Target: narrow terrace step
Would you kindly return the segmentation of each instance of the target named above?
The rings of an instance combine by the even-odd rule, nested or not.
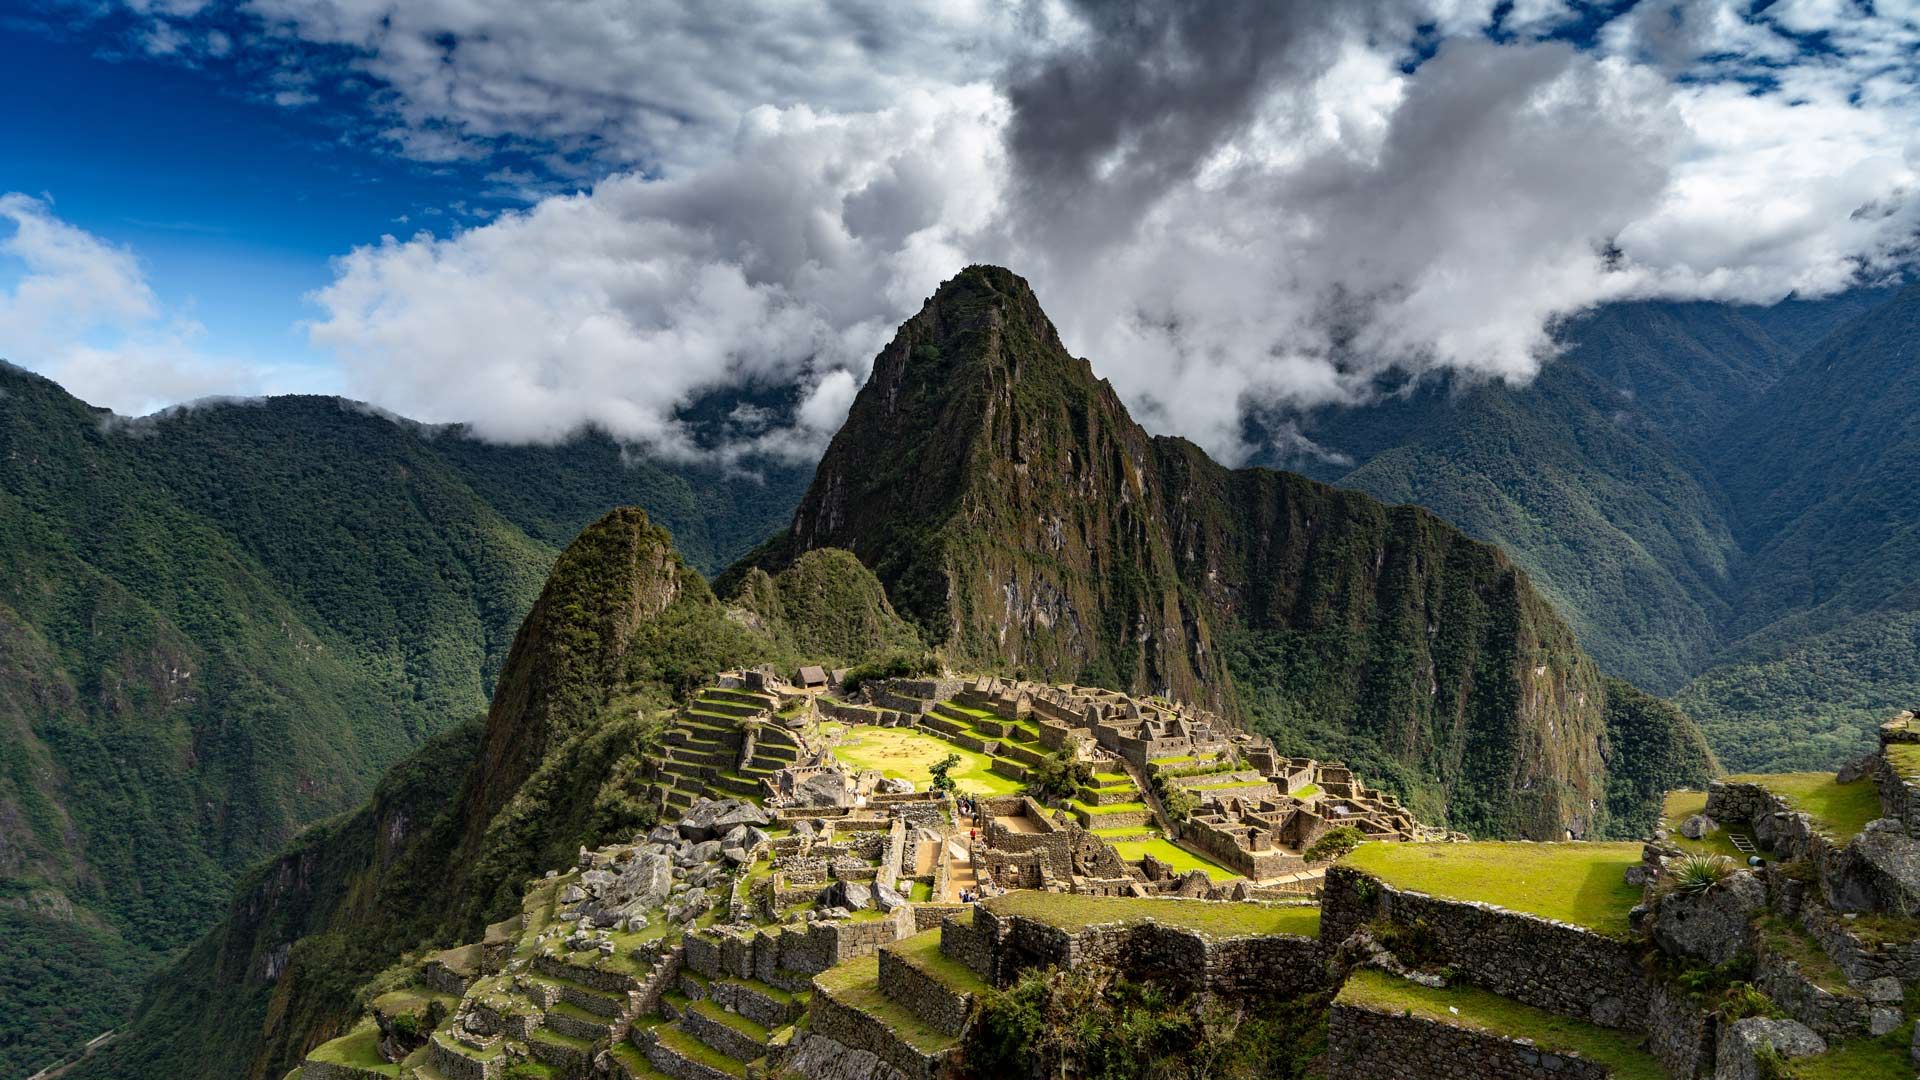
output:
[[[687,1013],[680,1021],[681,1030],[715,1050],[744,1064],[764,1056],[771,1033],[767,1028],[735,1013],[731,1013],[712,1000],[699,1000],[692,1003]]]
[[[619,1018],[601,1015],[571,1002],[562,1002],[544,1011],[546,1028],[568,1038],[581,1039],[591,1042],[603,1039],[617,1038],[624,1026],[624,1021]]]
[[[746,1077],[745,1064],[717,1051],[676,1027],[664,1026],[652,1030],[643,1048],[650,1063],[660,1070],[683,1080],[729,1080]]]
[[[720,1005],[731,1007],[735,1012],[769,1029],[776,1029],[794,1022],[805,1012],[804,999],[790,992],[753,979],[730,977],[717,980],[710,985],[707,996]]]
[[[623,1080],[672,1080],[653,1067],[639,1047],[631,1043],[621,1042],[610,1048],[608,1056],[615,1069],[615,1075]]]
[[[593,1057],[594,1040],[566,1035],[548,1028],[539,1028],[529,1034],[528,1048],[535,1060],[554,1067],[567,1075],[581,1075],[589,1068]]]

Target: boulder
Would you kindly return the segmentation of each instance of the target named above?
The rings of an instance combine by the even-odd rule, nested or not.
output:
[[[1673,892],[1661,897],[1654,913],[1653,940],[1671,955],[1695,957],[1715,966],[1724,963],[1748,947],[1753,916],[1765,906],[1767,896],[1764,884],[1751,871],[1735,871],[1710,888],[1698,893]]]
[[[662,824],[657,826],[647,834],[647,841],[654,844],[674,845],[678,843],[680,836],[678,829],[674,825]]]
[[[717,817],[714,822],[716,828],[729,830],[737,825],[766,826],[773,819],[764,808],[751,802],[739,802]]]
[[[851,911],[863,910],[873,905],[873,894],[867,885],[859,882],[839,880],[827,886],[819,895],[817,906],[821,908],[841,908]]]
[[[904,778],[884,777],[877,783],[876,790],[881,793],[896,794],[912,793],[915,789],[913,782]]]
[[[707,840],[692,845],[673,860],[680,865],[689,867],[718,859],[724,846],[717,840]]]
[[[724,847],[744,847],[748,825],[735,825],[720,838]]]
[[[1879,751],[1873,751],[1842,765],[1836,773],[1836,782],[1842,784],[1850,783],[1872,775],[1879,757]]]
[[[795,801],[798,805],[843,807],[853,805],[853,791],[847,777],[839,771],[831,769],[809,775],[800,781],[795,791]]]
[[[1892,912],[1920,910],[1920,842],[1906,835],[1898,819],[1883,818],[1869,823],[1859,836],[1849,845],[1835,872],[1825,875],[1822,882],[1831,905],[1843,912]]]
[[[722,817],[735,809],[738,804],[733,800],[702,799],[691,806],[678,823],[678,830],[682,837],[697,842],[712,839],[716,834],[716,827]]]
[[[768,833],[757,827],[748,826],[746,830],[746,836],[743,846],[750,850],[770,842],[771,838]]]
[[[1722,1031],[1717,1044],[1714,1080],[1763,1080],[1773,1074],[1762,1071],[1756,1057],[1766,1046],[1787,1059],[1824,1054],[1828,1048],[1825,1040],[1804,1025],[1792,1020],[1777,1020],[1760,1017],[1749,1017],[1735,1022]]]
[[[751,858],[747,851],[739,847],[725,847],[722,852],[722,857],[730,866],[737,867],[743,866],[750,862]]]
[[[872,891],[873,904],[883,912],[890,913],[898,909],[909,905],[909,901],[894,889],[883,884],[876,883]]]
[[[1702,814],[1694,814],[1684,820],[1679,827],[1679,832],[1683,837],[1694,840],[1700,840],[1707,833],[1718,827],[1710,818]]]

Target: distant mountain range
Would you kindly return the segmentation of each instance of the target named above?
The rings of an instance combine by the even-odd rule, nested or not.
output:
[[[647,504],[699,568],[713,571],[784,522],[811,469],[773,468],[760,479],[636,458],[605,437],[581,437],[558,447],[502,447],[323,397],[212,404],[131,422],[85,405],[43,378],[0,364],[0,664],[0,973],[9,1009],[0,1014],[0,1075],[21,1075],[116,1022],[155,963],[201,935],[227,905],[236,877],[311,822],[360,805],[385,768],[429,737],[485,710],[511,641],[562,546],[613,504]]]
[[[1584,646],[1609,670],[1679,702],[1700,721],[1725,766],[1734,770],[1829,767],[1870,747],[1875,724],[1920,699],[1920,458],[1913,445],[1920,410],[1920,287],[1858,291],[1825,301],[1789,301],[1764,310],[1712,304],[1625,304],[1606,307],[1565,328],[1565,349],[1529,387],[1428,381],[1371,406],[1265,418],[1266,433],[1286,425],[1324,452],[1268,459],[1391,502],[1415,502],[1510,553],[1575,627]]]

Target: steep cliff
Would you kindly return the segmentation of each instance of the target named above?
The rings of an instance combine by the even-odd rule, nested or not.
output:
[[[1486,835],[1548,837],[1610,833],[1607,687],[1569,629],[1499,549],[1473,541],[1431,514],[1268,469],[1227,470],[1185,441],[1148,435],[1086,361],[1069,355],[1026,282],[1002,268],[972,267],[945,284],[882,352],[786,532],[746,560],[776,570],[813,547],[847,548],[872,568],[901,612],[963,664],[1173,695],[1219,708],[1272,734],[1288,750],[1341,755],[1406,794],[1423,816]],[[1673,714],[1685,742],[1692,726]]]

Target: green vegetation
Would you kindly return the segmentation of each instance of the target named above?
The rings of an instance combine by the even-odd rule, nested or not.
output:
[[[1093,766],[1088,762],[1076,760],[1071,750],[1064,749],[1050,754],[1039,763],[1028,768],[1025,786],[1027,793],[1044,802],[1066,799],[1078,792],[1080,788],[1093,784]]]
[[[678,558],[667,534],[638,510],[611,512],[582,533],[558,560],[501,673],[492,713],[434,741],[387,774],[370,805],[307,831],[290,849],[243,880],[227,923],[149,988],[128,1036],[89,1062],[89,1077],[241,1075],[257,1060],[264,1076],[283,1072],[318,1035],[336,1031],[363,1007],[362,987],[409,952],[478,940],[487,926],[521,907],[521,890],[546,868],[568,865],[580,846],[594,846],[652,825],[655,812],[643,766],[668,706],[717,670],[742,664],[789,661],[777,639],[729,615],[698,573]],[[292,941],[278,983],[263,985],[248,975],[250,959]],[[852,623],[852,612],[827,616]]]
[[[1640,862],[1640,845],[1625,843],[1475,843],[1366,843],[1345,857],[1342,864],[1374,876],[1394,887],[1457,900],[1479,901],[1624,937],[1632,934],[1626,915],[1641,900],[1641,890],[1624,882],[1625,867]]]
[[[856,665],[849,669],[842,686],[850,693],[860,690],[867,682],[896,678],[917,678],[937,675],[942,667],[939,656],[924,650],[894,650],[874,659]]]
[[[1150,854],[1171,866],[1175,872],[1183,875],[1195,869],[1203,870],[1212,880],[1221,881],[1236,879],[1239,875],[1207,858],[1164,839],[1159,838],[1137,841],[1111,841],[1123,859],[1135,863]]]
[[[1889,1034],[1876,1038],[1855,1038],[1833,1044],[1825,1055],[1792,1060],[1789,1075],[1793,1080],[1910,1080],[1915,1071],[1910,1054],[1913,1024],[1908,1022]]]
[[[878,956],[868,956],[841,964],[815,976],[815,986],[838,1002],[865,1012],[884,1023],[906,1042],[922,1052],[939,1051],[955,1044],[955,1039],[929,1026],[909,1009],[887,997],[878,987]]]
[[[1301,853],[1308,862],[1315,862],[1342,857],[1350,852],[1364,840],[1364,834],[1352,826],[1336,826],[1317,839]]]
[[[1646,791],[1649,804],[1676,779],[1635,758],[1642,748],[1698,739],[1683,716],[1650,714],[1644,739],[1609,732],[1606,685],[1568,627],[1507,557],[1424,512],[1268,469],[1227,470],[1185,441],[1149,437],[1083,361],[1067,353],[1026,282],[1000,268],[972,266],[950,279],[879,357],[786,535],[753,552],[740,566],[778,570],[814,547],[861,551],[897,609],[958,667],[1153,692],[1218,705],[1274,737],[1283,752],[1345,759],[1376,783],[1401,794],[1420,817],[1484,835],[1558,836],[1577,817],[1597,835],[1638,835],[1640,821],[1613,821],[1616,792]],[[1056,601],[1061,620],[1007,623],[1002,588],[1008,580]],[[1178,610],[1184,616],[1149,648],[1136,630]],[[1086,515],[1088,502],[1129,508],[1120,515]],[[1001,450],[1018,430],[1021,461]],[[1522,774],[1542,781],[1520,791]]]
[[[1741,862],[1747,857],[1732,841],[1726,828],[1715,828],[1707,833],[1699,840],[1691,840],[1679,834],[1677,830],[1679,825],[1693,815],[1704,813],[1707,797],[1704,791],[1675,790],[1666,794],[1662,806],[1661,817],[1669,833],[1668,842],[1694,854],[1719,855]]]
[[[1301,1080],[1325,1049],[1328,994],[1297,1000],[1259,1002],[1239,1013],[1214,1003],[1183,1000],[1155,983],[1131,981],[1099,965],[1082,964],[1069,971],[1029,971],[1009,991],[983,993],[979,1015],[969,1030],[964,1052],[971,1072],[985,1077],[1084,1077],[1092,1080]]]
[[[1630,1032],[1605,1028],[1537,1009],[1477,988],[1459,985],[1439,990],[1369,968],[1355,969],[1334,1000],[1336,1005],[1350,1005],[1395,1015],[1405,1014],[1509,1038],[1532,1040],[1540,1049],[1575,1053],[1606,1066],[1618,1080],[1663,1080],[1666,1075],[1653,1057],[1639,1046],[1639,1037]]]
[[[367,1025],[344,1037],[330,1041],[314,1049],[309,1056],[317,1060],[394,1076],[399,1075],[399,1065],[386,1062],[380,1055],[377,1046],[380,1036],[378,1028]]]
[[[835,757],[854,769],[877,769],[887,776],[912,781],[918,790],[926,790],[932,783],[932,766],[951,756],[961,760],[949,771],[958,792],[981,795],[1010,794],[1019,791],[1019,782],[991,773],[992,758],[945,741],[928,731],[910,728],[854,725],[832,749]]]
[[[1707,892],[1734,872],[1737,864],[1723,856],[1694,854],[1681,859],[1671,875],[1664,875],[1661,884],[1670,891],[1685,894],[1697,894]]]
[[[987,985],[970,969],[960,962],[944,954],[940,949],[940,930],[936,928],[913,935],[887,947],[888,951],[935,979],[948,988],[958,992],[980,994],[987,990]]]
[[[1883,815],[1878,790],[1871,778],[1864,778],[1845,784],[1838,784],[1832,772],[1746,774],[1726,777],[1727,781],[1753,783],[1784,797],[1797,809],[1807,813],[1836,839],[1844,843],[1859,833],[1867,823]]]
[[[273,855],[303,827],[361,804],[387,766],[486,707],[513,639],[561,545],[613,505],[643,503],[678,531],[683,547],[707,570],[735,557],[785,517],[809,469],[770,462],[757,478],[653,461],[596,434],[545,447],[506,447],[398,421],[338,399],[303,397],[200,406],[127,422],[85,406],[46,380],[4,364],[0,371],[0,681],[0,807],[8,851],[0,888],[56,892],[76,909],[76,929],[37,942],[0,934],[0,968],[45,970],[30,955],[99,943],[87,961],[112,978],[75,977],[22,998],[7,1018],[36,1032],[17,1043],[0,1031],[0,1075],[25,1075],[121,1020],[129,994],[161,960],[189,946],[218,920],[247,868]]]
[[[940,792],[951,792],[956,790],[956,783],[949,773],[962,762],[958,754],[950,753],[928,767],[931,789]]]
[[[1024,916],[1071,932],[1096,924],[1151,920],[1220,937],[1271,934],[1317,937],[1320,913],[1316,905],[1282,906],[1243,902],[1216,902],[1162,898],[1109,897],[1018,890],[990,898],[984,903],[996,914]]]
[[[28,1076],[57,1061],[96,1036],[120,1023],[135,1002],[141,980],[155,967],[156,956],[129,945],[119,934],[90,922],[60,916],[57,912],[35,913],[0,904],[0,1000],[8,1004],[0,1013],[0,1075]],[[31,905],[34,894],[12,897],[0,892],[0,899]]]

